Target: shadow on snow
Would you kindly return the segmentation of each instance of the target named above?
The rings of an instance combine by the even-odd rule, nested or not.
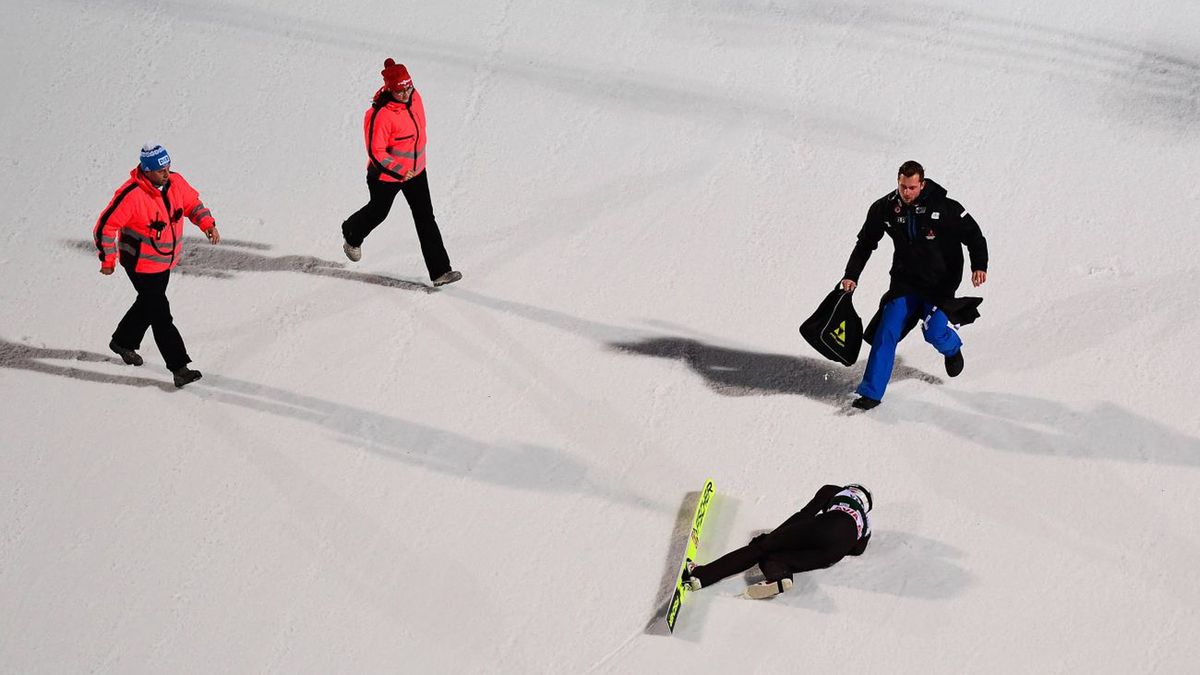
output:
[[[710,389],[724,396],[746,396],[779,394],[800,395],[827,404],[842,405],[861,379],[864,365],[845,368],[824,360],[789,355],[747,351],[710,345],[695,339],[676,337],[656,337],[633,342],[617,342],[608,344],[610,348],[620,352],[682,361],[703,378]],[[916,379],[932,384],[942,384],[942,379],[904,365],[899,357],[891,380]]]
[[[283,271],[335,278],[392,288],[429,293],[435,292],[435,288],[417,281],[395,278],[379,274],[358,272],[346,269],[343,263],[325,260],[313,256],[293,255],[273,256],[260,252],[270,250],[270,245],[232,239],[223,239],[219,245],[213,246],[196,239],[189,241],[174,272],[183,275],[224,279],[232,278],[236,272],[266,272]],[[67,247],[93,254],[97,251],[92,242],[67,241]]]
[[[338,442],[416,466],[479,481],[525,490],[571,491],[579,490],[639,508],[656,510],[661,507],[652,500],[611,487],[584,463],[560,451],[538,445],[491,443],[383,414],[220,375],[208,375],[185,390],[176,390],[170,382],[141,377],[104,373],[52,361],[126,366],[116,358],[82,350],[41,348],[0,339],[0,368],[27,371],[95,383],[154,388],[170,392],[179,391],[207,400],[318,426],[333,434]]]

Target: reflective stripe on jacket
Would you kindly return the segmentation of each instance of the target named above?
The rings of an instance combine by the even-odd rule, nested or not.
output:
[[[423,102],[418,92],[413,90],[409,103],[399,103],[386,91],[381,89],[375,96],[375,103],[366,112],[364,118],[364,134],[368,160],[368,174],[387,182],[402,182],[406,173],[411,170],[415,175],[425,170],[426,122]]]
[[[165,191],[154,187],[136,166],[130,173],[130,177],[116,192],[94,226],[93,237],[103,267],[115,267],[118,257],[122,265],[140,273],[155,273],[173,269],[179,262],[185,215],[205,233],[216,224],[210,211],[200,200],[198,192],[179,174],[171,172]]]

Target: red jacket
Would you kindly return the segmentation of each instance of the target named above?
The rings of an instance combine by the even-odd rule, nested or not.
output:
[[[138,167],[130,171],[130,177],[116,192],[94,227],[93,236],[103,268],[114,268],[119,254],[121,265],[140,273],[156,273],[173,269],[179,261],[183,231],[182,219],[185,215],[203,231],[207,232],[216,225],[211,213],[200,200],[198,192],[178,173],[171,172],[165,190],[160,190],[152,185]]]
[[[364,133],[368,159],[368,175],[387,182],[404,182],[405,173],[411,169],[416,175],[425,170],[426,122],[423,102],[418,92],[414,89],[408,104],[395,101],[387,91],[382,89],[375,96],[373,106],[366,111],[364,119]]]

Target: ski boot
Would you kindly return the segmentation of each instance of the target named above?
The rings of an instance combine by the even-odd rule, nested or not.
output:
[[[789,578],[784,578],[777,581],[763,581],[747,587],[746,592],[747,597],[754,599],[766,599],[782,593],[792,588],[793,584],[793,580]]]

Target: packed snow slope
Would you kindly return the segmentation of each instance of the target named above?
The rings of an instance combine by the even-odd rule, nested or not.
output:
[[[6,4],[0,24],[0,191],[7,225],[0,232],[0,672],[308,672],[1190,673],[1199,658],[1200,414],[1196,414],[1200,195],[1200,5],[1189,0],[1116,1],[539,0],[492,2],[54,1]],[[866,358],[847,370],[818,357],[795,329],[839,278],[869,203],[894,187],[896,166],[914,158],[982,223],[992,260],[980,322],[964,328],[966,371],[953,381],[919,335],[906,339],[885,405],[865,415],[843,414]],[[149,336],[141,369],[122,365],[105,345],[134,294],[126,278],[99,276],[90,228],[149,140],[160,141],[215,215],[226,241],[212,248],[192,226],[169,295],[202,382],[176,391]],[[710,475],[719,489],[699,557],[707,561],[792,514],[822,483],[861,481],[875,490],[874,538],[865,555],[798,578],[792,592],[764,603],[741,599],[741,576],[691,596],[674,637],[661,636],[660,617],[696,492]],[[439,224],[462,282],[430,293],[408,210],[401,201],[352,265],[342,256],[339,223],[366,201],[360,121],[388,55],[407,64],[428,107],[429,177]],[[883,242],[854,297],[867,316],[886,287],[892,244]]]

